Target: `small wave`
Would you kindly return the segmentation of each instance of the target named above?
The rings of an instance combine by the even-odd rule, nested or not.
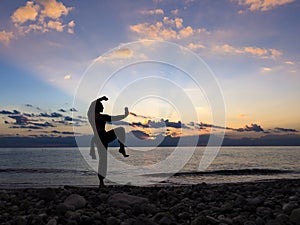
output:
[[[231,169],[225,170],[203,171],[192,171],[186,172],[168,173],[162,173],[148,174],[144,174],[144,176],[152,176],[156,177],[167,176],[198,176],[221,175],[225,176],[240,175],[266,175],[283,174],[288,173],[286,174],[295,173],[300,173],[300,171],[288,170],[268,169],[252,168],[254,169],[249,169],[229,170]]]
[[[54,174],[65,173],[79,174],[86,175],[94,175],[95,173],[94,171],[86,170],[78,170],[68,169],[64,169],[58,168],[60,169],[50,168],[3,168],[5,169],[0,169],[0,173],[56,173]]]

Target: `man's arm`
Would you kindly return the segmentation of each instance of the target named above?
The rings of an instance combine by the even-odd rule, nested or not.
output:
[[[107,117],[106,116],[106,121],[117,121],[121,120],[125,118],[129,115],[129,112],[127,107],[125,107],[125,111],[124,115],[120,115],[112,116],[106,115]]]

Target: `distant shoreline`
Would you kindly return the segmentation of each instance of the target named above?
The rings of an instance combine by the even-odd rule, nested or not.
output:
[[[0,148],[31,148],[66,147],[78,147],[76,139],[80,140],[80,147],[89,147],[90,143],[91,135],[86,135],[82,136],[78,136],[75,138],[74,136],[58,137],[51,137],[47,136],[37,137],[7,136],[0,136]],[[276,136],[272,135],[266,136],[259,138],[251,138],[233,139],[225,137],[222,142],[222,146],[300,146],[300,135],[278,135]],[[128,140],[127,144],[128,146],[141,147],[158,146],[156,147],[171,147],[178,146],[179,137],[175,138],[169,137],[171,136],[166,136],[164,140],[157,146],[156,142],[151,142],[151,140],[141,140],[137,143]],[[207,146],[209,135],[200,135],[198,141],[197,146]],[[190,137],[182,137],[181,144],[180,146],[195,146],[190,144],[189,138],[196,138],[194,137]],[[118,146],[118,142],[114,142],[109,146]]]

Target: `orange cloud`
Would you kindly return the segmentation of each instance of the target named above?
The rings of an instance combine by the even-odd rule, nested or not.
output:
[[[42,17],[48,17],[53,19],[57,19],[64,15],[65,17],[72,9],[72,7],[66,7],[62,2],[58,2],[55,0],[38,0],[38,1],[44,8],[41,12]]]
[[[249,11],[268,11],[279,6],[280,6],[294,2],[296,0],[238,0],[238,4],[240,5],[247,6]]]
[[[55,30],[59,32],[62,32],[64,28],[64,27],[60,21],[50,21],[47,23],[47,27]]]
[[[274,49],[267,49],[256,47],[249,46],[247,47],[235,47],[228,44],[225,44],[221,46],[215,46],[213,50],[214,51],[222,53],[239,54],[248,54],[264,58],[272,58],[274,59],[279,57],[282,53],[281,51]]]
[[[189,49],[193,50],[202,49],[200,48],[205,48],[205,46],[199,43],[195,44],[196,43],[189,43],[188,46]]]
[[[286,64],[290,65],[294,65],[294,62],[292,61],[285,61]]]
[[[13,32],[11,32],[1,31],[0,34],[0,41],[4,43],[5,45],[9,45],[10,41],[15,38],[15,34],[14,36]]]
[[[194,32],[191,26],[188,26],[184,28],[179,31],[179,34],[181,38],[185,38],[191,36],[193,33]]]
[[[264,72],[270,72],[272,69],[268,67],[263,67],[262,70]]]
[[[40,8],[39,5],[34,4],[34,2],[30,1],[28,1],[25,6],[19,8],[15,11],[11,17],[13,23],[23,23],[29,20],[34,21],[35,21],[38,15],[38,12]]]
[[[158,14],[163,15],[164,13],[163,9],[155,9],[153,10],[147,10],[149,11],[145,10],[141,11],[141,14],[146,15],[160,15]]]
[[[268,52],[268,50],[260,48],[252,47],[245,47],[244,50],[247,54],[248,53],[255,55],[262,56],[267,54]]]
[[[64,27],[68,27],[68,33],[74,33],[74,28],[75,24],[74,20],[66,24],[63,23],[62,16],[66,16],[72,9],[72,7],[67,7],[61,2],[54,0],[36,0],[36,4],[32,1],[27,1],[26,5],[20,7],[12,14],[11,19],[13,23],[17,29],[16,35],[24,35],[33,31],[50,32],[48,31],[54,30],[59,32],[63,32]]]

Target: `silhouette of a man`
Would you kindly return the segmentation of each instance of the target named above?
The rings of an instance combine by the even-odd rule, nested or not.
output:
[[[88,112],[88,116],[89,122],[93,130],[94,135],[91,141],[91,150],[90,154],[94,160],[96,157],[94,149],[94,144],[96,144],[99,156],[98,176],[100,183],[99,187],[105,186],[103,181],[106,176],[107,170],[107,148],[109,143],[117,139],[120,145],[119,151],[124,157],[128,157],[125,150],[125,129],[122,127],[118,127],[114,129],[107,131],[105,129],[106,122],[118,121],[126,118],[129,114],[128,108],[126,106],[124,115],[111,116],[111,115],[102,114],[104,109],[103,105],[101,101],[107,101],[108,99],[105,95],[104,97],[99,98],[92,102],[89,108]]]

